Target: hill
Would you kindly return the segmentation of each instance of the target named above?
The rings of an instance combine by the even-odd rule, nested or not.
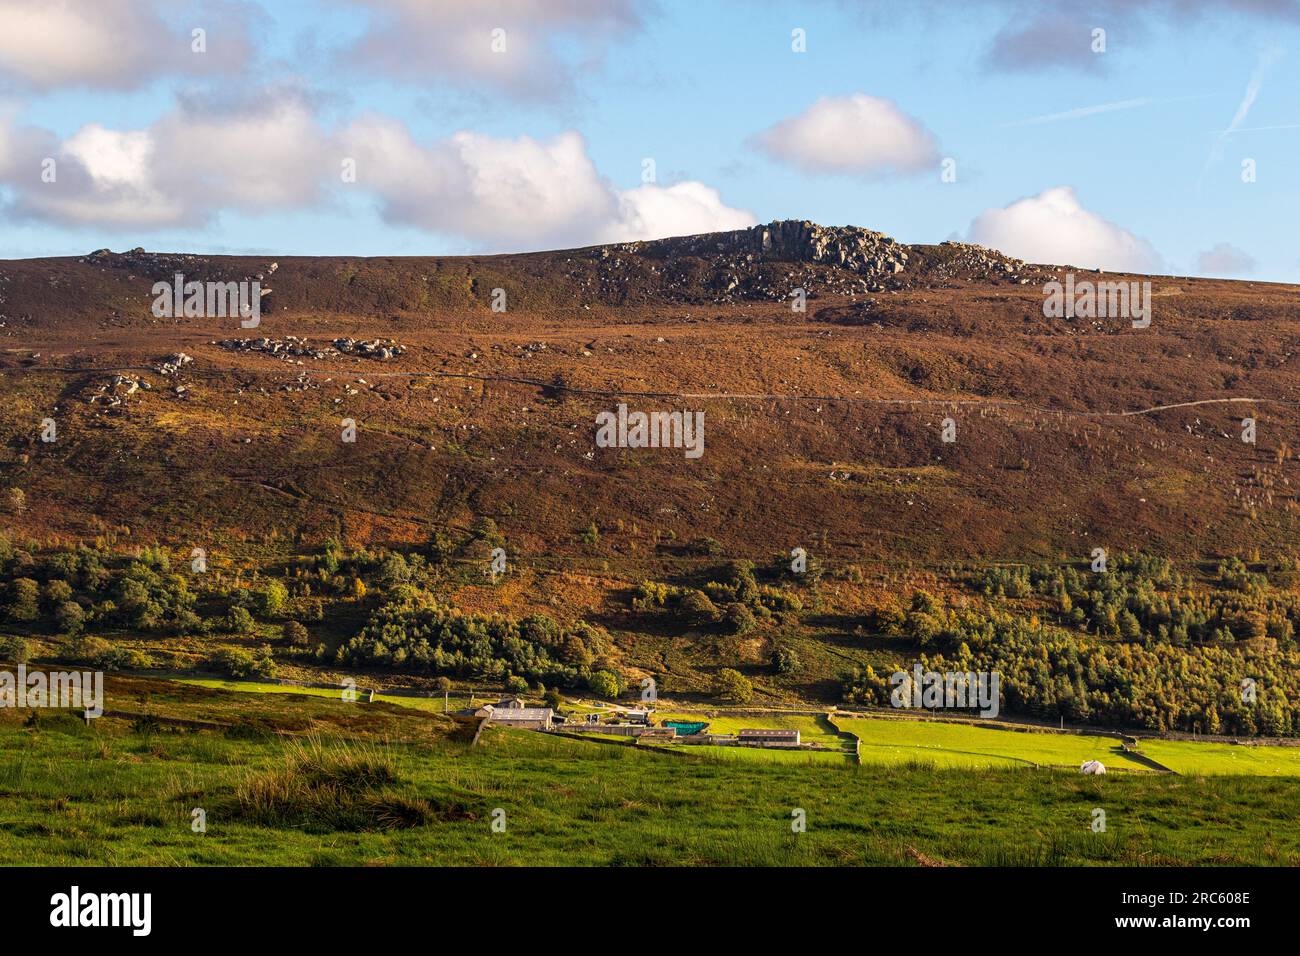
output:
[[[564,554],[575,531],[589,522],[719,540],[736,557],[817,539],[841,556],[928,560],[945,555],[996,557],[1088,553],[1094,546],[1208,554],[1227,541],[1241,548],[1282,546],[1296,530],[1289,447],[1295,445],[1297,311],[1285,286],[1155,277],[1151,328],[1135,330],[1127,319],[1045,319],[1041,280],[1059,274],[967,246],[907,247],[869,231],[780,223],[736,233],[555,253],[463,259],[294,259],[253,259],[129,253],[0,264],[5,401],[0,482],[28,493],[27,529],[88,535],[120,524],[148,534],[217,541],[257,527],[313,542],[338,532],[361,541],[419,542],[439,522],[467,526],[475,514],[490,514],[522,549]],[[707,454],[697,462],[659,451],[596,448],[594,417],[621,399],[651,409],[705,411]],[[180,271],[195,281],[266,277],[261,327],[244,331],[233,318],[154,318],[151,287]],[[391,341],[405,350],[387,362],[337,350],[333,340]],[[60,441],[44,446],[37,431],[46,416],[60,423]],[[178,351],[194,360],[168,375],[157,370]],[[1258,420],[1257,443],[1240,441],[1242,418]],[[807,312],[792,312],[789,289],[807,289]],[[340,420],[356,420],[358,441],[342,445]],[[956,443],[941,442],[942,418],[955,419]],[[491,312],[492,289],[505,290],[506,312]]]
[[[987,645],[1006,668],[1031,667],[1023,647],[1047,640],[1062,672],[1117,641],[1156,688],[1188,667],[1204,678],[1194,703],[1151,708],[1135,698],[1141,680],[1106,690],[1094,663],[1059,688],[1025,676],[1020,712],[1194,731],[1289,733],[1292,707],[1248,717],[1234,696],[1241,676],[1287,672],[1298,611],[1294,583],[1297,307],[1286,285],[1089,273],[1065,266],[1030,265],[969,244],[905,245],[871,230],[782,221],[736,232],[525,255],[457,258],[216,257],[134,251],[0,263],[0,482],[14,554],[5,567],[11,626],[55,654],[68,630],[56,620],[64,599],[41,597],[30,619],[15,589],[66,578],[89,631],[184,669],[203,662],[212,632],[232,632],[241,648],[276,642],[286,617],[309,624],[309,648],[276,649],[281,667],[390,669],[422,681],[440,669],[423,649],[373,637],[406,615],[445,612],[402,607],[405,584],[455,610],[468,633],[504,614],[512,663],[458,660],[452,674],[578,684],[605,666],[633,683],[652,674],[706,697],[720,667],[740,667],[766,699],[874,699],[880,687],[849,672],[979,647],[972,612],[1029,629]],[[260,283],[260,325],[243,329],[239,316],[157,315],[151,306],[179,272],[186,281]],[[1150,282],[1151,321],[1044,314],[1050,282]],[[607,447],[597,440],[599,417],[624,405],[632,412],[676,412],[704,422],[701,456],[677,447]],[[180,596],[160,577],[151,606],[120,592],[142,547],[183,569],[201,552],[214,574]],[[289,598],[247,625],[224,617],[268,580],[284,581]],[[554,620],[542,641],[577,642],[536,657],[517,651],[531,614]],[[1011,591],[984,571],[1010,561],[1036,569]],[[797,547],[812,557],[815,581],[782,571]],[[1128,576],[1086,577],[1099,548]],[[1143,641],[1180,648],[1166,664],[1133,648]],[[780,648],[796,651],[798,669],[774,672],[769,663]],[[92,545],[96,570],[67,571],[91,559],[56,556]],[[506,572],[489,567],[496,547],[505,550]],[[1085,684],[1095,701],[1075,707]]]

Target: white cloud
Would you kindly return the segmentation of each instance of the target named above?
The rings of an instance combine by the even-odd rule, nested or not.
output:
[[[621,192],[601,177],[586,151],[586,143],[578,132],[568,131],[544,141],[525,136],[507,140],[464,131],[426,146],[416,143],[405,126],[389,117],[369,116],[352,124],[342,135],[345,151],[357,159],[358,185],[377,194],[384,220],[464,237],[491,251],[564,247],[748,227],[757,221],[750,213],[726,206],[716,191],[696,181],[665,187],[650,184]]]
[[[333,157],[327,140],[306,103],[289,95],[269,101],[245,104],[228,111],[207,105],[184,105],[145,129],[120,131],[88,123],[62,143],[46,131],[18,128],[0,118],[0,177],[13,191],[13,212],[19,217],[64,224],[108,224],[149,228],[201,224],[226,207],[254,211],[308,205],[320,197],[322,179]],[[54,159],[53,182],[42,180],[42,162]]]
[[[841,97],[822,97],[798,115],[779,122],[753,139],[753,144],[775,159],[814,172],[847,173],[878,175],[916,172],[937,165],[938,156],[935,138],[920,122],[904,113],[890,100],[856,93]]]
[[[244,68],[252,54],[251,25],[258,14],[255,7],[229,0],[162,4],[145,0],[0,0],[0,75],[21,86],[42,90],[71,86],[118,90],[133,89],[164,73],[177,72],[195,74],[232,73]],[[191,50],[191,28],[200,27],[207,31],[207,52],[197,54]]]
[[[600,241],[626,241],[744,229],[756,224],[757,220],[752,213],[726,206],[717,190],[695,181],[688,181],[665,187],[649,184],[619,193],[619,215],[617,220],[602,237]]]
[[[1199,273],[1208,275],[1237,276],[1253,274],[1257,268],[1257,261],[1246,252],[1228,243],[1220,242],[1210,249],[1199,253],[1196,260],[1196,269]]]
[[[144,131],[122,133],[109,130],[95,123],[84,127],[66,141],[64,148],[65,154],[80,163],[86,170],[95,184],[110,188],[119,187],[142,189],[147,187],[153,144],[150,134]]]
[[[501,240],[533,246],[579,242],[591,235],[591,223],[606,221],[617,213],[616,198],[597,174],[580,135],[567,132],[545,142],[523,136],[510,141],[464,131],[426,146],[417,143],[402,122],[372,115],[353,124],[343,133],[344,150],[357,159],[358,185],[379,195],[384,220],[462,236],[483,244]]]
[[[268,90],[257,96],[231,104],[187,102],[156,125],[154,133],[159,145],[159,159],[155,168],[160,188],[206,207],[232,206],[253,211],[309,205],[321,198],[323,180],[328,174],[338,175],[340,158],[332,136],[323,129],[310,102],[294,91]]]
[[[465,130],[427,144],[417,142],[403,122],[380,114],[367,115],[334,132],[323,127],[312,104],[297,91],[268,89],[234,102],[188,98],[146,129],[116,130],[89,123],[61,142],[49,131],[15,126],[12,115],[0,114],[0,184],[8,186],[14,216],[63,225],[104,224],[145,229],[202,225],[226,209],[247,212],[317,208],[353,189],[375,198],[384,221],[462,238],[489,252],[555,248],[744,228],[757,222],[752,213],[726,205],[716,190],[694,181],[619,190],[598,172],[578,131],[566,131],[549,139],[499,138]],[[41,181],[43,159],[55,159],[55,182]],[[343,161],[355,162],[356,184],[342,182]]]
[[[403,81],[422,82],[435,79],[476,90],[493,89],[521,99],[548,99],[570,91],[575,73],[566,56],[576,55],[584,69],[590,69],[604,54],[612,41],[639,28],[641,21],[634,0],[378,0],[352,0],[374,14],[365,33],[347,53],[350,61]],[[493,50],[493,30],[504,30],[504,50]]]
[[[1020,199],[1004,208],[984,210],[970,225],[970,241],[997,249],[1009,255],[1036,263],[1070,265],[1119,271],[1150,272],[1160,267],[1161,257],[1147,241],[1083,208],[1071,186],[1048,188],[1036,196]]]

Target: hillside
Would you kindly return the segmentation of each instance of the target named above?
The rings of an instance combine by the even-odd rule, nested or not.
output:
[[[826,556],[929,560],[956,554],[987,558],[1086,553],[1096,546],[1188,553],[1282,545],[1296,529],[1289,452],[1296,441],[1292,363],[1300,317],[1287,286],[1155,277],[1153,323],[1139,331],[1126,320],[1044,319],[1041,279],[1062,274],[966,246],[904,247],[876,233],[779,223],[738,233],[543,254],[467,259],[296,259],[265,260],[131,253],[0,264],[5,402],[0,482],[27,492],[26,530],[87,535],[121,524],[145,534],[219,541],[261,527],[310,542],[341,532],[364,542],[418,542],[438,523],[467,526],[476,514],[491,515],[520,550],[564,554],[575,531],[595,519],[616,554],[643,551],[653,531],[720,540],[730,556],[753,556],[818,539]],[[705,410],[707,455],[695,462],[657,450],[597,449],[593,419],[623,397],[639,408]],[[267,278],[262,326],[244,331],[233,318],[153,318],[151,286],[179,270],[189,279]],[[398,343],[405,350],[387,362],[337,350],[338,338]],[[59,422],[60,441],[43,446],[36,431],[46,416]],[[178,351],[194,359],[169,376],[156,370]],[[1257,445],[1240,442],[1242,417],[1258,419]],[[786,303],[797,282],[810,294],[805,314]],[[942,444],[939,422],[950,415],[958,427],[956,444]],[[1153,406],[1211,400],[1219,403],[1124,416]],[[341,445],[339,421],[357,421],[357,443]],[[270,351],[244,350],[229,340],[265,338]],[[492,289],[505,289],[507,312],[491,312]]]
[[[1166,277],[1112,276],[1022,262],[970,245],[907,246],[870,230],[787,221],[731,233],[517,256],[406,259],[236,258],[133,252],[0,263],[0,376],[8,398],[0,412],[1,566],[9,627],[50,658],[88,656],[68,642],[88,634],[120,650],[89,657],[211,670],[214,645],[263,655],[240,665],[332,680],[360,670],[423,686],[435,675],[582,688],[611,673],[627,688],[650,675],[687,699],[714,699],[721,668],[740,668],[760,700],[888,702],[881,676],[920,658],[1004,670],[1010,710],[1020,715],[1193,733],[1294,734],[1296,591],[1296,353],[1300,316],[1288,286]],[[187,279],[262,283],[261,325],[241,329],[239,317],[156,316],[154,283]],[[1075,280],[1151,282],[1152,321],[1044,316],[1044,285]],[[596,425],[617,407],[704,417],[701,455],[679,447],[605,447]],[[1241,677],[1274,681],[1261,709],[1242,706]],[[793,548],[809,554],[811,575],[786,569]],[[1099,547],[1111,557],[1109,577],[1088,569]],[[287,620],[308,625],[298,640],[280,635]],[[1255,419],[1255,443],[1242,442],[1243,418]]]

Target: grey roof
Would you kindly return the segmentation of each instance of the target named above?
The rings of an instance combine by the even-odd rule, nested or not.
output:
[[[552,716],[552,708],[494,708],[491,714],[490,720],[501,721],[505,720],[514,721],[547,720]]]

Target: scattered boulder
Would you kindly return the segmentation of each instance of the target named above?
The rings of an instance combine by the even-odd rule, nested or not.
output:
[[[127,399],[139,390],[150,391],[152,386],[146,381],[136,376],[118,373],[83,392],[85,402],[92,405],[101,404],[111,408],[127,404]]]
[[[176,374],[183,368],[193,362],[193,358],[185,353],[179,352],[158,361],[154,367],[158,373],[166,376]]]
[[[377,339],[369,341],[346,338],[335,338],[332,344],[340,353],[386,361],[400,355],[405,351],[405,347],[390,339]]]

